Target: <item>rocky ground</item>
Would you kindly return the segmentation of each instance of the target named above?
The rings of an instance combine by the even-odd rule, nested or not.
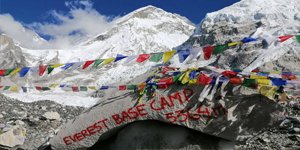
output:
[[[266,149],[264,150],[273,149],[280,150],[284,149],[289,150],[300,149],[300,113],[299,100],[297,101],[293,101],[288,104],[283,106],[285,108],[286,112],[286,117],[278,127],[265,129],[258,133],[255,133],[246,137],[241,137],[239,142],[237,143],[236,148],[237,149],[250,149],[248,150],[257,149]]]
[[[63,106],[54,102],[46,100],[30,103],[24,103],[14,99],[8,98],[0,94],[0,145],[7,145],[5,146],[0,146],[0,149],[7,149],[11,150],[18,149],[36,149],[44,143],[49,137],[53,136],[58,127],[64,123],[68,120],[72,119],[79,114],[85,109],[80,107]]]

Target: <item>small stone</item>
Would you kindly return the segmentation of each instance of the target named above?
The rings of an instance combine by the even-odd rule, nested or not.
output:
[[[264,142],[269,143],[270,141],[270,139],[264,138],[263,140]]]
[[[15,123],[17,125],[25,125],[25,123],[24,122],[20,120],[16,120]]]
[[[1,129],[5,127],[6,125],[2,123],[0,123],[0,127]]]
[[[4,117],[1,113],[0,115],[0,119]]]
[[[58,112],[47,112],[42,116],[49,120],[61,120],[60,116]]]
[[[41,108],[42,110],[46,110],[48,108],[46,106],[42,106]]]

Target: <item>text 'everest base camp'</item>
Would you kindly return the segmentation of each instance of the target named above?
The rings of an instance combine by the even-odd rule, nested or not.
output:
[[[197,25],[177,14],[170,13],[153,6],[143,7],[113,21],[112,26],[104,32],[69,49],[58,49],[46,44],[45,40],[36,33],[30,38],[38,45],[45,45],[45,48],[29,46],[3,32],[0,36],[0,109],[0,149],[8,150],[37,149],[41,150],[96,149],[221,149],[300,149],[300,0],[241,0],[241,1],[215,12],[210,13]],[[24,27],[24,35],[34,32]]]

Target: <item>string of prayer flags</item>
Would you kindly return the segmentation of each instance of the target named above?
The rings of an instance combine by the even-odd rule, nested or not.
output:
[[[173,56],[176,52],[176,50],[174,50],[172,51],[164,52],[163,57],[163,63],[165,63],[169,61]]]
[[[150,54],[140,54],[137,59],[136,62],[141,63],[145,61],[149,58],[150,58]]]
[[[211,56],[214,50],[214,46],[207,46],[203,48],[204,59],[206,60],[210,59]]]

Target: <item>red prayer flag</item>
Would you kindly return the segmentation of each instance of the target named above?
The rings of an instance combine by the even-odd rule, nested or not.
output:
[[[160,89],[164,89],[168,88],[172,83],[173,85],[173,78],[171,77],[169,78],[164,78],[159,80],[158,87]]]
[[[41,91],[42,91],[43,88],[39,86],[36,86],[36,90]]]
[[[238,77],[233,77],[235,78],[230,78],[230,83],[236,85],[241,85],[242,83],[242,79]]]
[[[42,76],[46,70],[48,66],[46,65],[40,65],[39,68],[39,76]]]
[[[94,63],[94,60],[89,60],[91,61],[86,61],[85,64],[84,64],[82,69],[86,69],[88,67],[93,63]]]
[[[119,88],[120,92],[122,90],[126,90],[126,85],[120,85]]]
[[[212,80],[213,79],[209,77],[202,73],[201,73],[198,78],[198,82],[202,85],[209,85]]]
[[[79,92],[79,87],[72,87],[72,91],[75,92]]]
[[[137,59],[136,62],[141,63],[148,59],[151,55],[149,54],[140,54]]]
[[[0,76],[5,76],[6,72],[6,70],[0,70]]]
[[[210,59],[211,56],[213,52],[214,48],[214,46],[207,46],[203,48],[204,59],[206,60]]]
[[[280,40],[280,42],[283,42],[293,37],[293,35],[285,35],[287,36],[282,36],[278,37]]]
[[[224,71],[223,70],[222,75],[226,77],[231,78],[235,77],[237,74],[236,72],[232,71]]]

